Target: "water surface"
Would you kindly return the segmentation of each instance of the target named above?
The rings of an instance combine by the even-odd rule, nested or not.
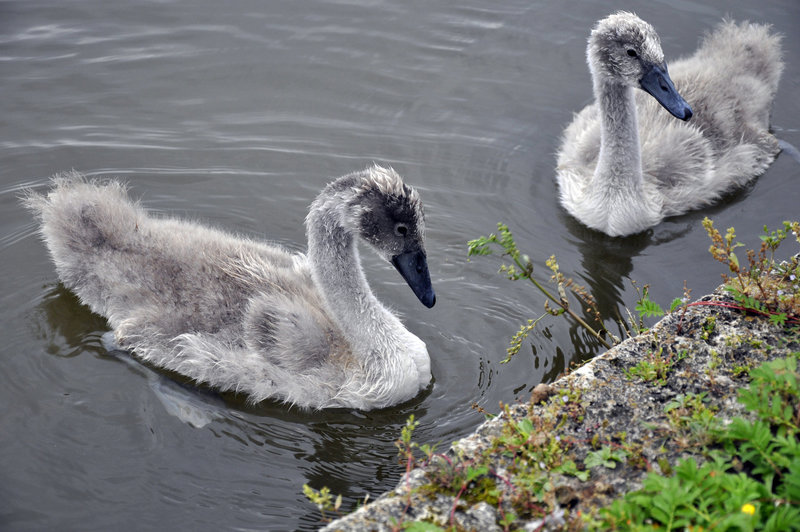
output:
[[[559,135],[573,114],[593,99],[583,51],[589,30],[596,20],[618,8],[632,9],[659,29],[667,59],[691,53],[703,32],[727,15],[772,23],[784,36],[787,66],[774,108],[774,129],[779,137],[800,147],[800,7],[795,0],[571,2],[448,0],[379,1],[188,1],[25,0],[0,2],[0,259],[2,338],[0,350],[0,525],[7,530],[207,529],[312,530],[319,524],[317,510],[301,495],[304,482],[345,495],[345,508],[394,486],[402,473],[393,444],[409,413],[421,420],[417,441],[446,444],[472,431],[483,419],[471,404],[496,412],[499,402],[525,398],[536,383],[553,380],[567,365],[601,352],[588,336],[565,321],[546,319],[509,364],[501,365],[508,341],[524,320],[541,315],[543,300],[531,289],[498,276],[499,258],[466,259],[466,241],[493,231],[500,220],[510,225],[521,247],[534,258],[539,280],[548,279],[544,261],[555,253],[564,271],[586,285],[609,316],[636,302],[630,279],[650,284],[652,298],[664,304],[682,294],[684,279],[698,296],[717,286],[721,269],[711,258],[700,220],[709,214],[722,229],[734,224],[742,241],[756,243],[762,226],[797,218],[800,163],[783,154],[757,182],[710,209],[669,220],[643,235],[614,240],[585,229],[558,208],[553,176]],[[60,285],[30,217],[18,204],[19,191],[30,185],[42,189],[50,175],[73,168],[94,176],[120,176],[149,208],[201,220],[220,227],[304,249],[303,219],[310,201],[329,180],[374,162],[391,165],[419,188],[426,208],[429,262],[437,297],[436,308],[425,310],[393,269],[372,254],[362,253],[372,287],[430,347],[435,381],[429,391],[407,404],[378,412],[332,411],[305,413],[271,402],[248,408],[240,399],[197,390],[102,347],[107,325]]]

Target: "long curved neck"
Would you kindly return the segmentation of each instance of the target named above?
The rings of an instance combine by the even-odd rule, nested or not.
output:
[[[401,323],[378,300],[372,292],[362,270],[355,238],[341,223],[341,213],[333,200],[314,207],[307,220],[308,254],[314,280],[320,289],[331,312],[331,318],[337,322],[346,336],[354,345],[355,353],[373,353],[379,356],[384,353],[387,342],[393,342],[388,337]]]
[[[643,180],[641,162],[641,151],[638,130],[637,114],[633,90],[631,87],[614,82],[595,79],[594,88],[600,110],[601,124],[601,144],[598,162],[594,175],[595,185],[602,188],[640,190]]]

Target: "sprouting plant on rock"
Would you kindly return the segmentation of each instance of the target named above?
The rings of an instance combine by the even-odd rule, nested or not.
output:
[[[800,243],[800,222],[784,221],[782,227],[771,232],[765,225],[758,250],[748,249],[745,253],[746,261],[740,260],[735,250],[745,246],[736,240],[734,227],[728,228],[724,236],[714,226],[710,219],[704,218],[703,225],[712,242],[708,250],[714,258],[727,266],[728,272],[722,274],[726,289],[743,309],[768,317],[775,325],[800,325],[800,254],[779,263],[776,258],[776,252],[781,244],[791,235]]]
[[[543,314],[534,319],[529,319],[512,338],[505,363],[518,352],[524,340],[541,320],[548,316],[564,316],[576,323],[607,349],[619,343],[620,339],[608,330],[604,325],[604,319],[593,296],[586,288],[565,275],[561,270],[555,256],[551,255],[544,263],[550,271],[550,281],[555,287],[555,294],[533,276],[534,268],[531,258],[519,250],[511,232],[507,225],[498,223],[498,233],[468,241],[468,256],[491,255],[496,248],[510,261],[501,265],[500,269],[511,281],[528,280],[545,297]],[[629,314],[629,325],[621,320],[618,325],[631,336],[645,330],[643,318],[663,316],[664,311],[658,304],[649,299],[648,286],[644,286],[641,290],[633,283],[638,295],[636,310],[639,314],[637,319]],[[568,294],[573,296],[589,316],[588,320],[579,315],[573,307]],[[672,310],[686,301],[678,298],[672,305]]]
[[[625,375],[630,379],[637,377],[645,382],[654,382],[659,385],[664,386],[671,370],[675,364],[687,356],[685,351],[676,354],[668,350],[664,350],[663,346],[655,350],[650,351],[638,364],[629,369],[625,370]]]

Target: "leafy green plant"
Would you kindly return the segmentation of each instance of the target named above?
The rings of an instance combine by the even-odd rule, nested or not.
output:
[[[702,331],[701,336],[704,340],[708,340],[715,330],[716,326],[716,318],[713,316],[708,316],[703,322],[702,327]]]
[[[635,310],[638,314],[638,318],[635,318],[629,314],[629,326],[626,327],[624,323],[620,322],[626,330],[628,336],[633,336],[649,330],[645,323],[645,318],[660,318],[666,314],[662,307],[656,302],[650,299],[649,294],[649,285],[645,285],[640,288],[634,280],[630,280],[632,285],[637,294],[637,298],[635,306]],[[684,298],[674,298],[670,306],[669,312],[673,312],[680,307],[685,305],[689,298],[690,291],[684,285]]]
[[[669,372],[675,364],[687,356],[685,350],[676,355],[669,351],[664,349],[662,345],[656,350],[651,352],[634,367],[625,370],[625,375],[630,379],[637,377],[643,381],[648,382],[655,382],[660,385],[665,385]]]
[[[557,410],[561,416],[582,416],[581,396],[578,390],[561,390],[548,405],[544,415],[515,419],[508,406],[503,406],[505,421],[502,431],[482,453],[467,458],[459,452],[443,454],[435,453],[431,447],[415,443],[412,436],[419,423],[410,416],[396,444],[401,458],[407,465],[407,470],[419,463],[415,451],[422,450],[428,483],[416,490],[432,496],[442,494],[454,497],[447,530],[456,530],[455,512],[460,503],[472,504],[481,501],[496,507],[499,515],[498,523],[506,530],[513,530],[516,521],[534,516],[543,516],[554,510],[555,503],[553,475],[573,476],[584,481],[589,478],[589,470],[581,470],[569,454],[573,441],[559,437],[556,432],[565,422],[565,418],[554,415]],[[416,525],[402,520],[393,527],[398,530],[411,530]],[[495,459],[498,454],[505,458],[505,464],[499,471]],[[626,452],[614,452],[614,457],[624,459]],[[438,530],[425,524],[419,530]]]
[[[575,462],[566,457],[566,452],[570,444],[569,441],[557,437],[554,431],[557,426],[554,420],[541,417],[525,418],[517,422],[510,421],[507,425],[507,429],[496,442],[496,446],[504,451],[507,455],[517,457],[525,467],[530,466],[545,471],[575,476],[582,480],[588,479],[588,472],[578,470]]]
[[[739,401],[749,409],[758,413],[762,419],[769,421],[772,425],[777,426],[782,434],[788,431],[797,432],[800,428],[800,388],[797,383],[799,379],[797,358],[790,357],[773,361],[751,371],[750,375],[752,379],[750,387],[740,393]]]
[[[584,287],[562,273],[554,255],[545,262],[550,271],[550,280],[555,286],[555,294],[533,276],[534,268],[531,258],[519,250],[511,232],[507,225],[498,223],[498,233],[468,241],[468,256],[484,256],[493,254],[494,250],[500,250],[510,261],[501,265],[500,269],[511,281],[527,280],[545,296],[544,313],[535,319],[529,319],[513,337],[507,350],[508,356],[502,363],[508,362],[520,349],[523,341],[533,330],[540,320],[549,315],[556,316],[565,315],[585,330],[607,349],[621,341],[605,327],[596,302],[591,294]],[[631,335],[645,330],[642,318],[657,317],[664,315],[663,309],[649,298],[647,285],[640,291],[633,283],[639,295],[636,307],[639,316],[638,320],[631,318],[631,328],[620,322],[624,329]],[[572,309],[568,293],[573,295],[591,317],[589,322]],[[684,302],[678,297],[671,306],[671,311]]]
[[[550,256],[545,262],[551,274],[550,281],[555,287],[555,294],[533,276],[534,268],[531,258],[519,250],[511,232],[506,224],[498,223],[498,233],[480,237],[468,242],[468,256],[484,256],[493,254],[495,250],[501,251],[503,256],[508,258],[509,262],[501,264],[500,271],[513,281],[523,280],[527,279],[545,297],[543,314],[536,318],[527,320],[513,336],[507,349],[507,357],[500,363],[507,363],[520,349],[524,340],[528,337],[542,319],[548,316],[564,315],[576,323],[593,337],[607,350],[622,341],[604,326],[605,317],[601,315],[596,301],[586,288],[563,274],[554,255]],[[618,317],[616,321],[629,337],[648,330],[644,318],[659,318],[665,314],[664,309],[649,297],[649,285],[639,288],[635,281],[631,282],[637,294],[635,309],[639,316],[635,317],[626,309],[629,318]],[[684,286],[684,297],[673,299],[668,312],[672,312],[683,306],[685,312],[691,291]],[[568,294],[572,295],[591,318],[584,319],[572,308]]]
[[[707,406],[707,391],[699,394],[681,394],[667,404],[664,409],[672,429],[676,442],[684,448],[695,446],[708,447],[714,440],[715,431],[719,429],[719,421],[716,416],[717,409]]]
[[[694,458],[682,459],[672,471],[662,468],[666,474],[649,473],[641,489],[629,493],[600,512],[601,520],[593,522],[597,527],[619,530],[663,529],[668,530],[797,530],[800,525],[800,447],[798,422],[800,403],[800,374],[797,370],[797,357],[789,357],[764,364],[751,372],[751,383],[747,389],[740,391],[739,400],[756,418],[737,417],[726,427],[709,425],[705,428],[713,434],[722,447],[712,454],[712,460],[698,466]],[[708,414],[704,413],[703,394],[678,397],[666,406],[667,413],[683,411],[678,420],[708,420]]]
[[[587,469],[597,466],[603,466],[610,469],[615,469],[618,463],[626,462],[625,461],[629,453],[622,449],[614,449],[610,446],[604,445],[599,451],[590,451],[584,460],[584,464]]]
[[[499,363],[503,364],[507,363],[511,360],[512,356],[519,352],[523,342],[535,328],[539,321],[548,315],[547,312],[536,319],[528,319],[526,324],[522,325],[517,333],[514,334],[507,349],[507,357]]]
[[[757,500],[764,494],[757,482],[742,474],[738,475],[725,473],[722,465],[710,463],[699,466],[692,457],[680,462],[673,476],[667,477],[652,473],[646,478],[641,489],[613,502],[611,506],[602,511],[604,528],[616,530],[644,530],[663,529],[667,531],[676,530],[725,529],[752,530],[753,516],[743,510],[744,505]]]
[[[395,442],[395,446],[398,448],[401,458],[405,458],[407,464],[413,464],[415,461],[413,450],[418,447],[418,444],[412,441],[414,431],[418,428],[420,422],[415,419],[414,414],[410,414],[406,421],[406,423],[401,430],[401,437]]]
[[[318,491],[314,489],[307,484],[304,484],[302,488],[305,496],[318,507],[322,515],[323,520],[329,520],[325,512],[334,512],[338,513],[342,502],[342,497],[340,494],[334,499],[328,487],[324,486]]]
[[[596,304],[586,290],[576,284],[570,279],[566,279],[560,271],[553,255],[546,263],[553,273],[552,278],[556,285],[558,297],[533,277],[533,264],[529,256],[520,252],[510,230],[506,224],[498,223],[499,236],[491,233],[488,237],[482,237],[468,242],[468,256],[480,256],[493,254],[493,248],[499,248],[510,259],[510,263],[505,263],[501,265],[500,271],[505,273],[510,280],[519,280],[528,279],[545,297],[545,315],[549,314],[554,316],[566,314],[588,332],[600,343],[607,348],[611,347],[604,337],[606,332],[600,323],[601,331],[597,330],[571,309],[566,290],[570,288],[575,295],[590,308],[596,309]],[[509,349],[509,359],[519,348],[519,343],[530,331],[539,319],[529,322],[529,328],[523,327],[518,334],[517,342],[512,347],[516,346],[516,350]],[[556,304],[557,308],[551,308],[550,303]]]
[[[722,274],[727,290],[743,310],[766,316],[777,326],[800,325],[800,255],[795,255],[784,262],[777,262],[776,253],[780,245],[792,234],[800,244],[800,222],[783,221],[783,226],[773,231],[764,226],[764,234],[760,236],[761,244],[757,250],[751,249],[746,251],[747,262],[741,261],[735,251],[745,245],[735,241],[736,235],[733,227],[728,228],[724,236],[715,227],[710,219],[704,218],[703,225],[712,242],[708,250],[714,258],[728,267],[728,273]]]

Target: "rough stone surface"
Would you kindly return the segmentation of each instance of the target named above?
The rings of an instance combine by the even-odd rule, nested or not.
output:
[[[512,529],[551,530],[580,527],[580,514],[593,511],[629,491],[639,488],[648,471],[660,471],[660,464],[674,466],[679,459],[690,456],[703,461],[697,444],[671,428],[664,406],[681,395],[706,393],[708,408],[717,409],[717,418],[724,423],[747,413],[737,401],[737,391],[748,384],[747,369],[800,349],[797,335],[776,326],[763,317],[749,316],[732,307],[735,303],[720,289],[684,310],[668,315],[649,331],[625,341],[546,388],[536,387],[530,404],[517,404],[479,426],[473,434],[455,443],[445,454],[447,461],[471,463],[488,453],[494,478],[501,479],[509,464],[509,456],[489,451],[509,420],[535,419],[555,411],[565,421],[557,430],[558,437],[568,443],[568,453],[582,471],[587,453],[596,448],[597,442],[642,450],[638,461],[630,460],[612,469],[601,466],[592,467],[587,482],[573,476],[557,475],[551,476],[553,500],[541,502],[549,510],[547,515],[514,521]],[[500,523],[509,505],[480,502],[475,505],[431,487],[431,472],[437,467],[437,459],[407,474],[393,491],[324,527],[324,531],[395,531],[417,520],[462,530],[489,531],[504,530]],[[676,361],[663,384],[626,375],[637,363],[655,355],[672,355]],[[500,489],[511,489],[497,480]]]

